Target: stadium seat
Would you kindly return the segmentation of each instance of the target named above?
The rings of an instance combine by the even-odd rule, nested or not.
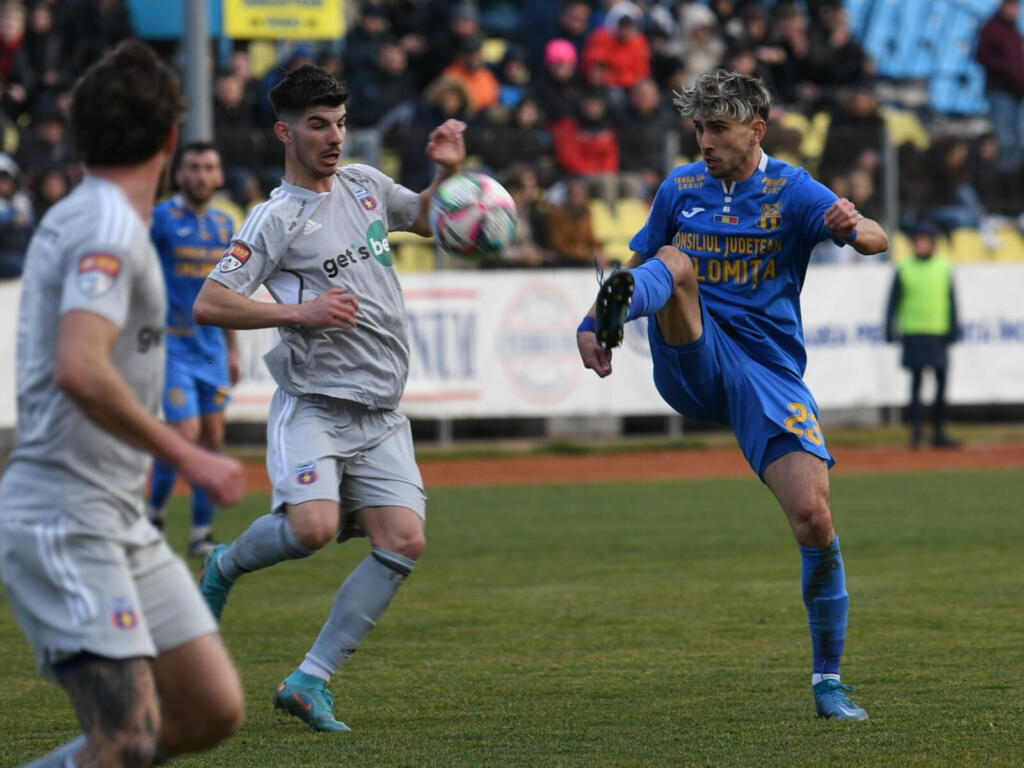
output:
[[[956,228],[950,235],[950,245],[952,252],[952,259],[958,263],[965,263],[985,261],[994,257],[995,251],[988,249],[979,231],[971,228]]]
[[[611,209],[604,200],[598,199],[592,199],[589,204],[592,226],[595,236],[599,241],[604,242],[614,235],[616,226],[614,214]]]
[[[898,147],[905,143],[910,143],[920,151],[927,149],[930,143],[930,138],[927,130],[915,114],[908,110],[887,107],[882,110],[893,147]]]
[[[631,239],[646,223],[650,208],[646,201],[631,197],[623,197],[618,200],[615,207],[615,215],[617,232],[627,235],[627,239]]]
[[[996,236],[1000,244],[1000,248],[994,255],[996,260],[1001,261],[1020,262],[1024,262],[1024,237],[1017,228],[1011,225],[1007,225],[997,229]]]
[[[401,160],[398,153],[392,150],[382,148],[379,161],[379,170],[395,180],[399,179],[401,175]]]
[[[489,64],[499,64],[502,60],[508,48],[508,41],[502,38],[496,37],[489,37],[483,40],[481,47],[481,55],[484,61]]]
[[[434,240],[421,237],[413,233],[402,231],[389,232],[388,240],[392,250],[392,254],[395,265],[402,272],[426,272],[435,271],[437,264],[437,257]]]

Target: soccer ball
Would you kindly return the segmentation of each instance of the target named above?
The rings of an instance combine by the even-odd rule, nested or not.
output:
[[[444,180],[433,195],[429,217],[431,230],[443,250],[454,256],[470,259],[499,255],[508,245],[514,236],[517,219],[516,205],[508,191],[494,179],[482,173],[466,172]]]

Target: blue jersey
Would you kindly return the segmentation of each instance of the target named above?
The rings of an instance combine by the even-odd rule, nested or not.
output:
[[[629,247],[647,259],[668,243],[691,256],[700,287],[701,301],[720,327],[758,361],[790,370],[802,377],[806,362],[799,298],[812,248],[819,242],[835,237],[824,223],[824,214],[838,197],[803,170],[763,154],[758,168],[750,178],[734,184],[711,178],[703,161],[677,167],[660,186],[645,226],[633,238]]]
[[[199,379],[215,385],[228,385],[226,346],[224,331],[219,327],[197,325],[193,319],[193,304],[208,274],[216,268],[233,235],[233,222],[226,213],[210,208],[202,216],[198,216],[186,207],[179,194],[154,208],[151,236],[163,266],[168,302],[166,341],[169,361],[186,366]]]

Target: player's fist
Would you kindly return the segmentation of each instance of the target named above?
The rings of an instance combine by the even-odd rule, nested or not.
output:
[[[301,324],[311,328],[334,327],[345,329],[350,329],[356,326],[356,318],[359,306],[355,297],[348,293],[345,289],[335,287],[321,294],[311,301],[300,305],[301,319]]]
[[[611,361],[612,355],[611,350],[602,348],[597,341],[595,332],[589,331],[582,331],[577,333],[577,343],[581,358],[585,368],[592,369],[600,377],[607,377],[612,371]]]
[[[232,506],[241,501],[245,488],[244,470],[241,462],[234,458],[211,452],[197,447],[188,453],[179,468],[181,473],[190,484],[200,487],[208,491],[215,504],[222,506]]]
[[[838,198],[826,212],[824,216],[824,224],[840,239],[845,240],[849,238],[858,221],[862,218],[851,201],[845,198]]]

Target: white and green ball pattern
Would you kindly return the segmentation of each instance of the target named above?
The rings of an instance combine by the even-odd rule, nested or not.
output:
[[[430,226],[441,248],[452,255],[463,258],[484,258],[500,254],[510,243],[515,233],[517,214],[515,202],[505,188],[491,177],[481,173],[467,172],[449,178],[442,182],[432,198],[430,213]]]

